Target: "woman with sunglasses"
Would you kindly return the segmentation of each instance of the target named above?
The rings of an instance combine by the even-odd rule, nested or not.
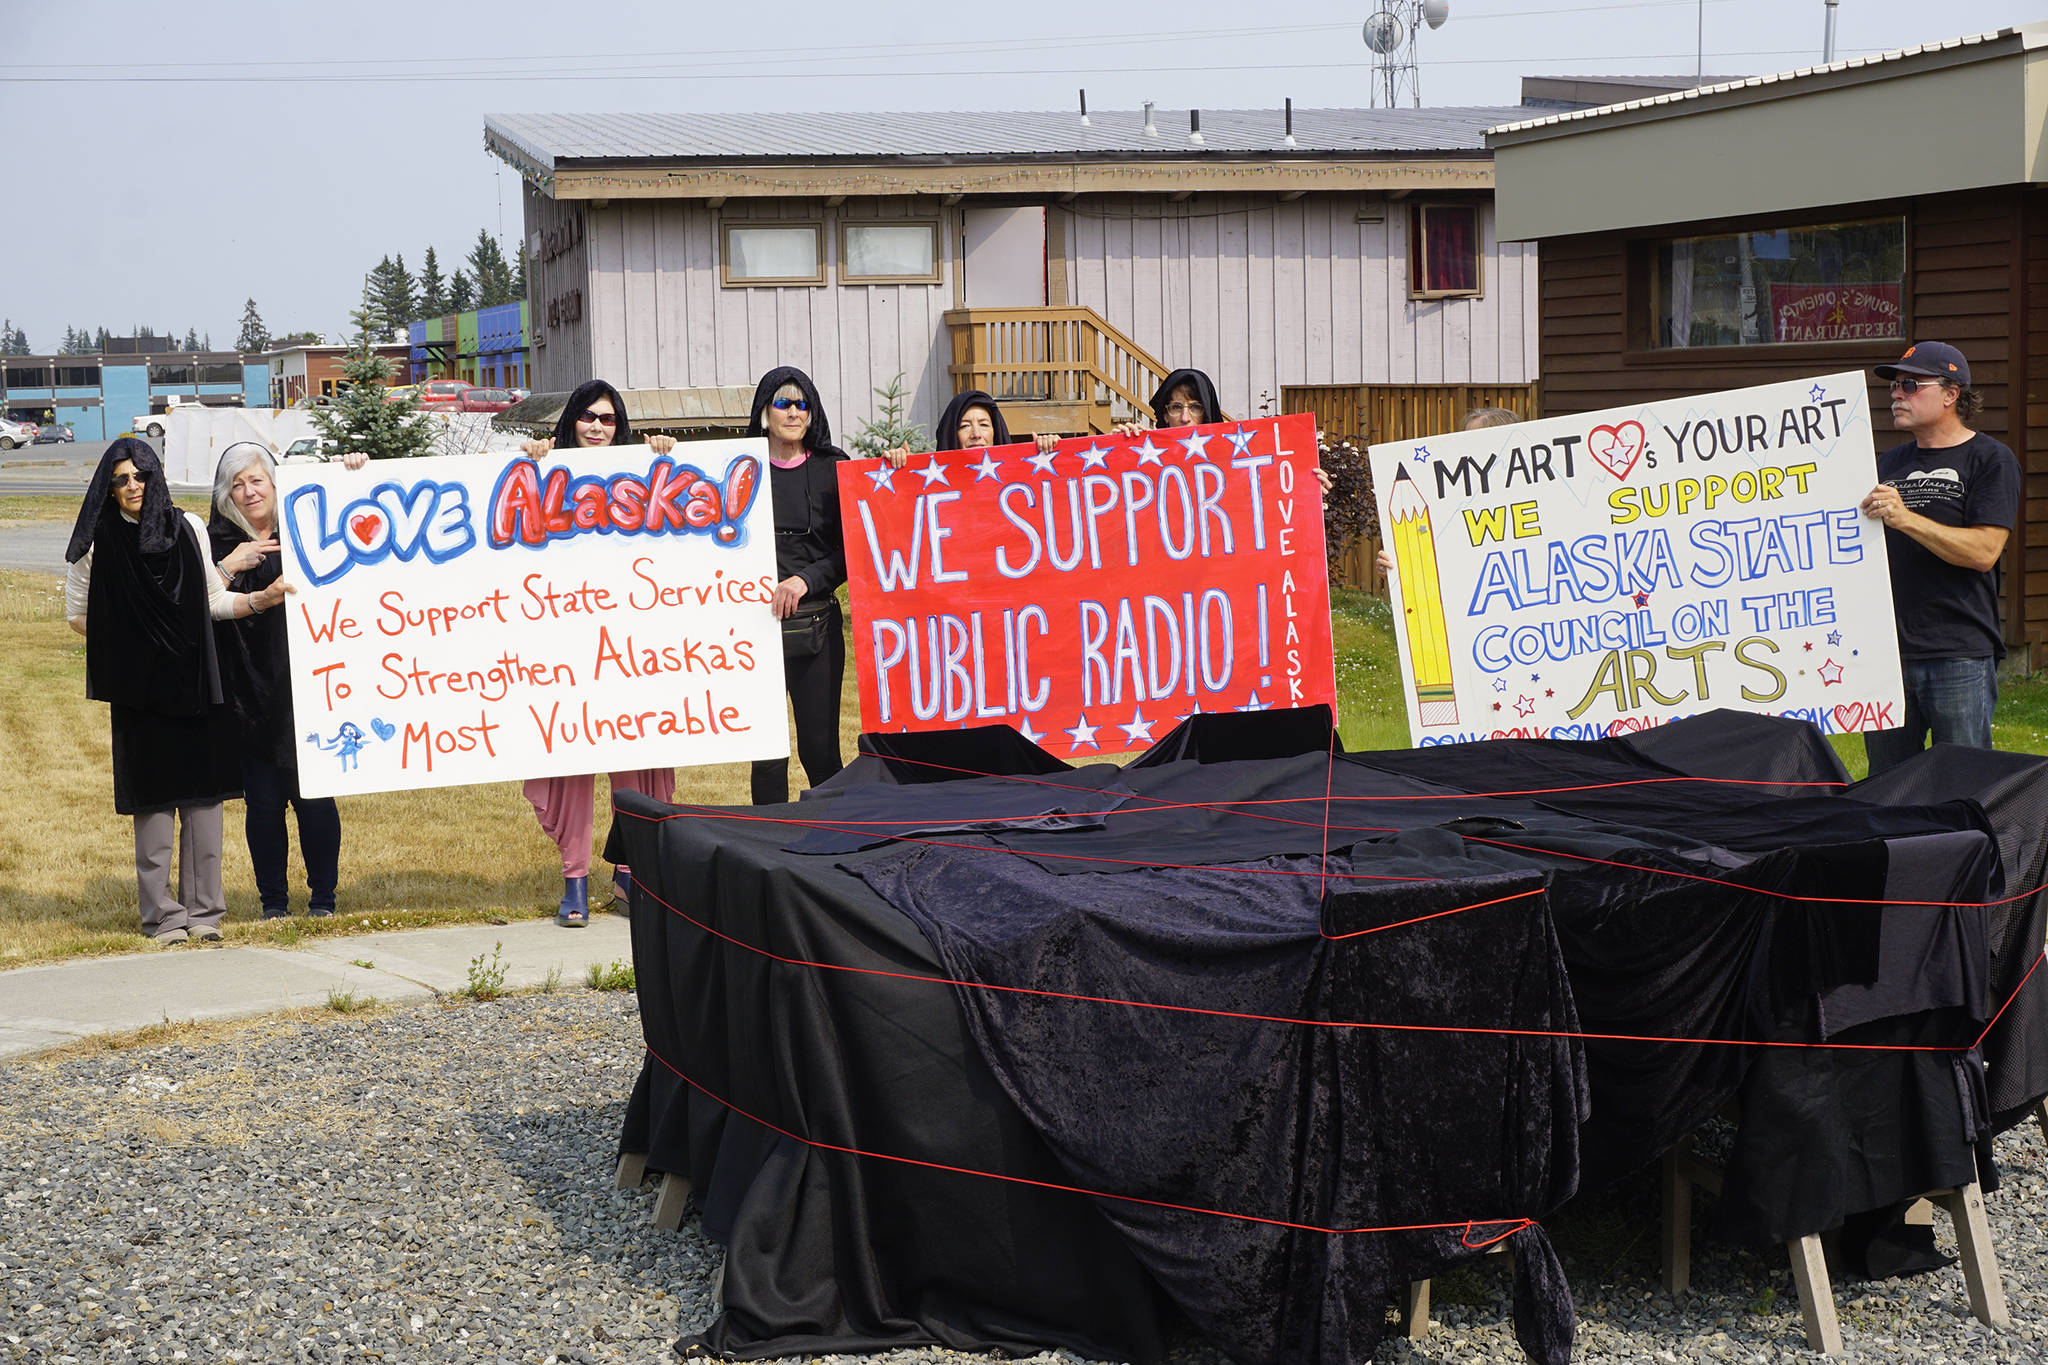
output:
[[[224,696],[238,730],[237,754],[246,801],[244,830],[264,920],[289,916],[285,808],[295,812],[307,882],[309,915],[320,918],[334,914],[341,832],[338,808],[332,797],[308,798],[300,794],[284,613],[263,612],[238,620],[216,622],[214,637]],[[226,447],[217,466],[209,523],[210,556],[230,594],[253,594],[267,590],[282,577],[283,563],[278,540],[274,461],[267,446],[242,440]],[[359,470],[368,460],[362,452],[349,452],[343,466]]]
[[[565,884],[556,920],[564,927],[583,927],[589,920],[588,877],[593,841],[595,775],[527,779],[522,788],[543,830],[557,846]],[[590,380],[571,392],[551,437],[525,442],[524,451],[537,460],[555,448],[591,448],[636,443],[619,391],[602,380]],[[608,774],[612,791],[633,790],[666,803],[674,797],[674,769],[668,767]],[[631,867],[621,864],[614,866],[612,883],[616,905],[630,900]],[[640,439],[657,455],[665,455],[676,445],[673,436],[652,434]]]
[[[141,930],[159,946],[220,939],[225,906],[220,873],[223,800],[242,794],[235,725],[225,704],[211,621],[248,618],[277,607],[294,588],[281,578],[256,591],[230,593],[207,559],[205,530],[197,518],[175,508],[158,457],[149,445],[130,436],[111,443],[95,470],[66,551],[65,612],[72,628],[86,637],[87,696],[110,704],[114,793],[116,812],[133,817]],[[178,895],[170,895],[169,871],[174,841],[177,845]]]
[[[783,626],[786,687],[794,716],[798,751],[809,786],[815,787],[840,771],[839,714],[846,651],[835,591],[846,577],[836,465],[847,456],[831,444],[829,423],[814,383],[802,370],[784,366],[769,371],[757,385],[747,435],[768,437],[778,581],[771,606]],[[776,804],[788,801],[788,759],[757,760],[752,769],[752,799],[755,804]]]

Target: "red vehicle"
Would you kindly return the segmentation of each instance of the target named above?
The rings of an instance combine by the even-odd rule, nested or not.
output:
[[[434,380],[421,383],[416,387],[418,404],[421,410],[463,411],[463,398],[474,387],[459,380]]]
[[[459,410],[466,413],[502,413],[514,404],[513,395],[507,390],[499,388],[471,387],[463,394]]]

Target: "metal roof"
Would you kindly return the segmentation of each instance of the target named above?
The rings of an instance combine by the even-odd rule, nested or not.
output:
[[[2048,44],[2048,24],[2037,23],[1892,50],[1870,56],[1699,86],[1656,97],[1558,113],[1544,117],[1504,123],[1487,130],[1488,136],[1523,133],[1586,121],[1604,119],[1630,111],[1646,110],[1748,91],[1841,73],[1879,72],[1874,69],[1930,54],[1950,54],[2017,37],[2026,48]],[[1669,113],[1685,112],[1674,108]]]
[[[500,114],[486,116],[486,133],[537,167],[554,171],[567,163],[651,160],[667,162],[850,159],[1050,158],[1121,159],[1135,157],[1177,159],[1206,155],[1365,156],[1456,152],[1484,153],[1484,131],[1520,111],[1519,105],[1412,109],[1295,109],[1291,145],[1280,109],[1200,110],[1200,142],[1191,138],[1187,110],[1154,109],[1152,134],[1146,133],[1142,111],[1092,110],[1087,123],[1075,112],[927,112]]]

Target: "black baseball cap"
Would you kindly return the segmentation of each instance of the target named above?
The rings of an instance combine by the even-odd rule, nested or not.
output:
[[[1896,363],[1874,367],[1879,378],[1889,381],[1901,375],[1927,376],[1951,381],[1963,387],[1968,387],[1971,381],[1968,363],[1960,351],[1951,345],[1938,342],[1923,342],[1910,346]]]

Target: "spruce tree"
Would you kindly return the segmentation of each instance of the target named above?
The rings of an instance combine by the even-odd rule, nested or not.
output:
[[[235,349],[243,353],[255,353],[267,350],[270,344],[270,338],[253,297],[246,300]]]
[[[470,278],[464,271],[458,269],[450,279],[448,287],[448,312],[464,312],[475,306],[474,287]]]
[[[78,341],[76,331],[68,325],[65,330],[60,353],[67,355],[76,354]]]
[[[196,330],[188,327],[181,349],[188,353],[194,353],[200,351],[200,338]]]
[[[477,239],[467,258],[477,290],[476,306],[480,308],[504,303],[511,299],[512,281],[511,274],[501,249],[485,228],[479,228]]]
[[[431,245],[425,250],[422,266],[417,278],[419,315],[423,317],[436,317],[448,312],[448,285],[441,274],[435,250]]]
[[[523,246],[515,254],[513,260],[515,270],[510,301],[522,301],[528,297],[528,279],[526,253]]]
[[[94,345],[95,353],[104,354],[111,334],[106,327],[102,326],[97,329]]]
[[[337,387],[333,405],[313,410],[312,417],[321,434],[343,451],[362,451],[374,459],[401,458],[432,453],[436,434],[432,422],[420,413],[416,396],[389,402],[388,389],[394,370],[392,362],[377,353],[376,347],[391,330],[392,321],[377,308],[366,282],[362,306],[350,315],[356,329],[353,351],[343,365],[344,382]]]

